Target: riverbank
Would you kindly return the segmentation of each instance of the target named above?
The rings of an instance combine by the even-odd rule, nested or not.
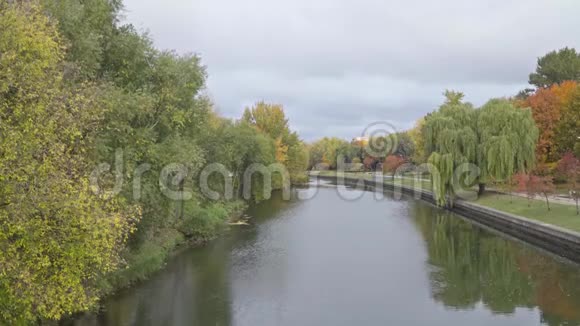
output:
[[[152,240],[144,243],[136,249],[125,252],[126,267],[109,275],[101,281],[100,286],[102,293],[101,298],[113,295],[117,292],[128,288],[136,284],[147,280],[150,276],[164,268],[168,260],[186,248],[201,246],[214,239],[227,229],[230,223],[239,219],[247,208],[247,203],[242,201],[236,201],[222,204],[212,209],[203,210],[204,219],[187,221],[168,228],[161,229]]]
[[[233,201],[225,203],[220,203],[211,208],[202,210],[205,218],[195,223],[186,224],[187,220],[160,230],[153,239],[132,250],[127,250],[124,255],[125,262],[125,268],[120,269],[106,276],[99,281],[99,303],[88,310],[78,312],[64,317],[57,323],[67,325],[82,316],[95,314],[102,308],[101,303],[121,292],[147,281],[154,275],[164,269],[170,260],[184,251],[190,249],[203,246],[215,239],[228,230],[231,224],[237,221],[242,217],[248,206],[246,201]],[[55,324],[51,321],[42,321],[47,324]],[[208,221],[213,221],[211,226]]]
[[[577,232],[580,232],[580,216],[578,216],[574,205],[550,201],[550,210],[547,209],[545,199],[538,196],[532,200],[513,194],[509,194],[503,193],[490,189],[482,196],[477,196],[477,189],[463,191],[463,198],[475,198],[471,202],[487,207],[508,213],[514,214],[540,222],[550,224]],[[431,191],[431,182],[427,179],[421,179],[419,184],[411,177],[398,177],[393,181],[392,177],[387,176],[382,180],[386,183],[396,183],[408,187]],[[375,180],[375,176],[367,173],[354,173],[344,172],[340,175],[351,178],[371,180]],[[336,177],[336,171],[321,171],[317,172],[319,176],[332,177]]]
[[[475,202],[470,202],[462,200],[456,200],[453,207],[447,209],[482,224],[539,247],[553,253],[571,260],[580,263],[580,233],[575,231],[514,214],[481,205]],[[397,192],[407,195],[435,204],[432,192],[418,187],[413,187],[400,183],[380,182],[367,178],[362,178],[343,175],[344,184],[357,187],[363,184],[365,189],[376,190],[379,186],[383,192]],[[319,178],[337,182],[336,176],[324,175],[318,175]]]

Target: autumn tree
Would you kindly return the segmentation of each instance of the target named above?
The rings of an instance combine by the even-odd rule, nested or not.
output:
[[[462,94],[455,92],[446,92],[446,101],[438,110],[429,116],[425,123],[425,131],[426,149],[430,156],[428,161],[437,171],[431,174],[433,186],[439,204],[445,204],[447,195],[453,197],[452,186],[460,182],[461,173],[460,169],[466,168],[466,164],[473,164],[479,168],[480,172],[478,179],[480,194],[484,191],[486,182],[490,179],[501,180],[507,180],[517,172],[529,170],[535,163],[535,150],[538,132],[530,111],[517,109],[507,100],[497,99],[491,100],[480,109],[475,109],[471,104],[462,102]]]
[[[414,145],[414,151],[412,155],[411,154],[411,159],[414,163],[419,164],[424,163],[427,159],[425,151],[424,127],[425,123],[425,118],[420,118],[422,119],[417,120],[414,127],[408,132],[410,138]]]
[[[577,83],[573,81],[566,81],[560,84],[555,84],[547,88],[541,88],[518,104],[522,107],[531,108],[533,116],[540,133],[536,151],[537,157],[542,162],[549,162],[556,161],[561,154],[561,145],[556,138],[557,133],[561,133],[560,128],[566,128],[562,125],[567,123],[561,117],[562,113],[568,107],[573,96],[577,88]]]
[[[394,155],[392,154],[387,156],[383,164],[383,172],[389,172],[392,174],[392,178],[394,178],[395,174],[396,173],[398,168],[402,166],[406,162],[404,158],[398,155]]]
[[[207,75],[199,56],[155,49],[150,38],[130,25],[122,25],[121,0],[41,0],[37,1],[0,1],[0,172],[0,324],[17,325],[43,322],[93,308],[103,295],[146,277],[161,267],[171,251],[186,240],[200,241],[211,239],[241,203],[234,200],[211,200],[205,197],[196,182],[204,164],[211,162],[221,163],[228,170],[225,175],[233,179],[235,191],[240,189],[243,171],[254,162],[269,165],[277,160],[285,163],[290,171],[305,171],[308,154],[297,134],[290,132],[282,110],[256,110],[248,121],[230,121],[219,117],[213,110],[211,101],[202,93]],[[173,164],[182,167],[183,173],[167,173],[167,184],[160,186],[162,171]],[[119,193],[112,198],[104,194],[116,176],[120,176]],[[217,189],[226,189],[224,176],[216,173],[208,183]],[[89,181],[89,177],[104,163],[111,163],[113,170]],[[190,193],[190,198],[168,196],[164,188]],[[259,195],[261,187],[252,187],[254,199]]]
[[[524,106],[531,108],[533,117],[539,130],[539,137],[536,149],[536,155],[541,162],[552,161],[555,153],[555,139],[556,128],[560,118],[561,102],[556,93],[549,88],[540,88],[532,95],[527,98],[524,102]]]
[[[246,123],[253,126],[262,133],[274,140],[276,147],[276,162],[283,164],[287,167],[293,182],[304,182],[306,177],[304,172],[308,166],[308,153],[303,142],[299,138],[296,132],[292,132],[289,127],[287,119],[284,112],[283,106],[278,104],[271,104],[263,102],[258,102],[253,107],[245,109],[241,120]]]
[[[252,107],[245,108],[242,118],[243,121],[253,125],[262,132],[268,135],[275,140],[282,137],[286,131],[288,133],[288,120],[285,115],[282,105],[278,104],[269,104],[262,101],[257,103]]]
[[[557,84],[566,81],[580,81],[580,54],[573,48],[564,47],[566,48],[550,52],[542,57],[538,58],[537,63],[536,71],[529,76],[529,83],[539,88],[549,87],[553,84]]]
[[[27,2],[14,4],[0,3],[0,30],[9,32],[0,33],[0,139],[0,215],[0,324],[27,324],[45,320],[57,320],[64,315],[94,307],[101,293],[98,283],[103,276],[119,267],[121,263],[120,253],[138,213],[121,208],[122,200],[114,199],[106,201],[90,192],[88,176],[92,165],[86,160],[89,149],[94,146],[91,127],[102,118],[92,89],[87,85],[79,85],[69,88],[64,84],[61,67],[63,55],[55,28],[36,6]]]
[[[320,163],[327,165],[330,169],[334,169],[338,168],[338,162],[341,158],[346,163],[352,162],[352,159],[359,156],[356,149],[351,147],[349,143],[342,139],[334,137],[325,137],[309,145],[310,151],[311,168]]]
[[[540,184],[540,180],[539,177],[533,174],[520,172],[515,175],[514,178],[517,184],[517,190],[518,192],[526,194],[526,198],[528,199],[528,207],[532,206],[531,205],[531,201],[535,198],[538,193],[538,189]]]
[[[569,100],[563,107],[561,111],[561,117],[555,133],[555,141],[558,152],[562,155],[570,151],[575,153],[575,155],[580,155],[580,86],[575,88]]]
[[[362,162],[366,170],[373,171],[377,168],[377,166],[380,162],[377,158],[369,155],[367,155],[363,160],[363,162]]]

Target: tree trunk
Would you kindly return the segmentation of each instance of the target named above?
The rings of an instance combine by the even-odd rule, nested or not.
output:
[[[184,196],[184,192],[185,178],[181,180],[179,184],[179,190],[181,194],[181,199],[179,203],[178,204],[178,211],[177,218],[180,220],[182,220],[184,216],[184,207],[185,203]]]
[[[482,196],[485,191],[485,183],[479,183],[478,186],[478,196]]]
[[[549,199],[547,194],[545,194],[546,201],[547,205],[548,211],[550,211]]]

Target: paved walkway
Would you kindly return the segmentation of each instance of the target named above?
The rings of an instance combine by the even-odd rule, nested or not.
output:
[[[548,196],[549,200],[554,203],[572,205],[576,205],[576,204],[575,200],[567,196],[563,195],[552,195]],[[527,194],[523,193],[513,192],[512,195],[520,197],[527,198]],[[544,200],[546,199],[542,196],[536,196],[535,199],[538,200]],[[508,195],[510,194],[500,191],[494,190],[495,191]],[[489,189],[492,190],[494,189]]]

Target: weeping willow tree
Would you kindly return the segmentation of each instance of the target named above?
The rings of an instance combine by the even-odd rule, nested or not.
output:
[[[479,109],[475,109],[471,104],[463,101],[463,94],[458,92],[445,91],[446,101],[438,110],[427,117],[425,123],[425,136],[426,150],[430,155],[428,161],[434,169],[431,174],[433,190],[439,205],[446,205],[448,198],[453,200],[454,196],[453,186],[461,183],[469,163],[479,168],[479,175],[475,181],[479,186],[479,194],[483,193],[486,183],[490,180],[509,180],[516,172],[525,172],[533,167],[535,160],[535,149],[538,133],[530,110],[524,110],[516,108],[508,101],[504,99],[493,99]]]

